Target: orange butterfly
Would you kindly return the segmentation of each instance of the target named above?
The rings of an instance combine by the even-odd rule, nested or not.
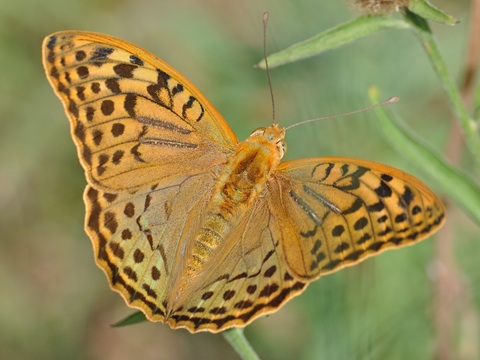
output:
[[[170,66],[150,53],[130,43],[107,35],[77,31],[65,31],[46,37],[43,46],[43,60],[48,79],[63,103],[71,124],[71,131],[88,183],[84,195],[87,210],[85,226],[93,245],[97,264],[105,273],[112,288],[121,294],[129,306],[142,310],[149,320],[168,323],[172,328],[185,328],[192,332],[204,331],[217,332],[233,327],[243,327],[258,317],[275,311],[293,297],[304,291],[308,283],[387,249],[413,244],[435,232],[443,223],[445,211],[441,200],[416,178],[392,167],[368,161],[337,157],[323,157],[280,162],[285,152],[285,130],[276,124],[256,130],[244,141],[240,142],[220,114],[191,83]]]

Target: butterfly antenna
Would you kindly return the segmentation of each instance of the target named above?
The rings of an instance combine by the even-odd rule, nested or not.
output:
[[[316,121],[335,118],[340,117],[348,116],[366,111],[377,107],[390,104],[395,103],[399,101],[399,97],[395,96],[384,101],[364,108],[349,112],[340,114],[333,115],[305,120],[295,124],[289,126],[285,128],[287,130],[297,126]]]
[[[267,42],[266,38],[267,30],[267,26],[269,14],[270,13],[266,12],[263,15],[263,42],[264,58],[267,77],[270,91],[272,108],[272,121],[275,125],[275,101],[274,97],[273,90],[270,73],[268,64],[267,55]]]

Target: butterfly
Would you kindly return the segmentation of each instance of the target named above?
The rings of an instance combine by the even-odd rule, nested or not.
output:
[[[185,328],[191,332],[206,331],[216,333],[232,327],[243,327],[262,315],[274,312],[306,289],[307,285],[321,276],[355,264],[384,250],[414,244],[435,232],[444,222],[445,210],[441,200],[423,183],[403,171],[378,163],[345,157],[317,157],[281,162],[286,150],[285,129],[276,124],[255,130],[246,140],[240,142],[220,114],[192,84],[173,68],[155,56],[135,45],[108,35],[79,31],[62,31],[49,36],[43,42],[43,62],[48,80],[63,104],[71,125],[71,132],[88,184],[84,193],[86,209],[85,229],[92,242],[97,265],[104,271],[112,289],[119,292],[129,306],[141,310],[150,321],[167,323],[171,328]]]

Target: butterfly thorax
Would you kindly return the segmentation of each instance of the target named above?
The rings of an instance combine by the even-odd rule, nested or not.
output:
[[[285,146],[283,142],[284,132],[281,132],[275,124],[275,128],[260,129],[255,131],[244,141],[238,144],[234,155],[229,160],[224,172],[221,176],[220,185],[218,189],[222,201],[237,207],[248,206],[263,192],[266,182],[270,177],[271,172],[277,167],[284,154],[284,150]],[[281,141],[281,145],[277,144]]]
[[[193,244],[187,266],[186,279],[194,276],[203,270],[205,266],[212,266],[209,262],[214,251],[225,239],[229,238],[229,233],[243,217],[253,204],[264,192],[268,181],[284,154],[285,146],[283,139],[286,131],[275,125],[268,128],[256,130],[244,141],[237,144],[234,155],[230,157],[219,176],[218,184],[207,209],[206,214]]]

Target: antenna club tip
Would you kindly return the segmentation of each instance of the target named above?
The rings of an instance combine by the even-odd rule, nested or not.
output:
[[[386,100],[385,104],[390,104],[398,102],[401,99],[397,96],[394,96]]]
[[[266,22],[267,22],[267,21],[269,17],[269,12],[267,11],[263,13],[263,21]]]

